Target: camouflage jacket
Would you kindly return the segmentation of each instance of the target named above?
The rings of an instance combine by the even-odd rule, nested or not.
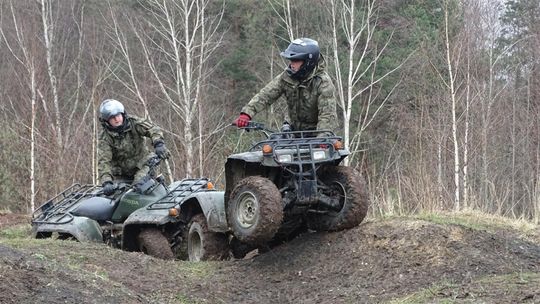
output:
[[[326,129],[337,131],[338,126],[337,121],[336,106],[336,102],[334,94],[335,89],[331,79],[325,71],[324,60],[321,55],[321,60],[318,65],[306,79],[299,81],[291,78],[285,71],[276,77],[251,99],[247,105],[242,108],[241,112],[248,114],[252,117],[276,101],[279,97],[284,96],[287,103],[290,122],[295,130],[303,130]]]
[[[133,177],[136,172],[141,169],[149,157],[154,154],[148,150],[145,138],[150,138],[153,143],[163,139],[163,134],[160,128],[156,126],[147,120],[132,116],[127,116],[128,127],[120,133],[109,130],[104,126],[99,136],[98,149],[98,171],[100,182],[113,180],[113,176]]]

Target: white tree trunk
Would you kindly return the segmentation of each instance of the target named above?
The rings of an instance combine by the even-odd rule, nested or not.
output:
[[[454,86],[455,77],[453,70],[453,64],[451,59],[450,50],[449,30],[448,19],[448,3],[444,3],[446,4],[445,11],[445,33],[446,55],[447,64],[449,79],[449,87],[451,100],[452,110],[452,134],[454,150],[454,185],[455,189],[454,194],[454,210],[459,211],[461,207],[460,204],[460,162],[459,151],[457,119],[456,108],[457,107],[456,92]]]
[[[14,57],[16,62],[22,66],[28,75],[28,83],[31,97],[30,100],[31,111],[30,140],[30,207],[29,213],[33,212],[35,205],[36,192],[35,188],[36,162],[36,104],[38,92],[36,77],[36,69],[34,61],[34,56],[30,52],[30,48],[27,44],[24,33],[19,26],[12,1],[10,4],[10,12],[14,26],[16,41],[14,46],[9,42],[4,31],[3,27],[0,26],[0,33],[10,54]]]
[[[185,176],[192,176],[196,173],[203,173],[202,162],[204,158],[203,139],[204,121],[207,117],[199,112],[201,105],[201,95],[204,79],[209,72],[205,64],[217,46],[216,41],[221,40],[216,31],[223,15],[223,10],[212,21],[206,20],[206,8],[210,0],[196,0],[192,1],[184,0],[175,1],[169,0],[150,0],[146,3],[149,15],[145,21],[152,29],[153,33],[149,33],[137,28],[137,20],[131,20],[132,28],[140,44],[146,63],[161,94],[160,98],[166,102],[178,117],[180,135],[173,133],[180,141],[183,152]],[[130,80],[123,83],[128,87],[145,103],[138,84],[148,81],[148,79],[138,79],[134,72],[130,52],[122,32],[115,21],[113,29],[115,41],[129,66]],[[164,65],[174,73],[167,75],[160,72]],[[152,39],[151,34],[156,34],[160,37],[159,43]],[[195,146],[200,147],[196,155]],[[113,21],[117,18],[113,11]],[[199,167],[199,171],[195,172],[195,167]]]
[[[35,208],[35,199],[36,195],[35,186],[35,130],[36,110],[35,106],[36,102],[36,91],[35,72],[32,65],[32,67],[30,70],[31,95],[31,126],[30,135],[31,141],[30,139],[31,144],[30,149],[30,158],[31,162],[30,169],[30,184],[31,182],[30,188],[31,192],[30,203],[30,213],[32,213]]]
[[[351,0],[332,0],[329,5],[332,27],[332,46],[334,61],[337,98],[342,112],[338,117],[342,118],[344,128],[343,133],[344,144],[351,152],[351,156],[345,159],[344,164],[347,165],[354,160],[360,148],[363,133],[379,113],[397,85],[391,90],[389,95],[382,100],[377,100],[378,104],[376,106],[372,90],[375,85],[400,68],[403,63],[378,78],[375,75],[377,63],[391,39],[391,36],[381,48],[376,50],[372,57],[368,57],[368,53],[372,51],[374,35],[377,29],[377,23],[376,8],[378,4],[377,0],[365,1],[363,8],[356,8],[357,1]],[[340,65],[339,46],[338,37],[345,37],[347,48],[346,60],[347,70],[343,72]],[[364,87],[360,87],[360,82],[369,76],[369,80]],[[350,124],[354,115],[358,123],[355,127]],[[357,113],[353,113],[353,108],[362,109]],[[341,28],[343,32],[339,32],[337,28]]]
[[[59,149],[63,149],[63,140],[61,120],[62,118],[60,111],[57,83],[57,77],[56,77],[52,60],[54,32],[54,25],[52,21],[52,3],[49,1],[41,0],[41,13],[43,28],[43,39],[44,37],[46,55],[47,69],[50,84],[53,96],[53,101],[55,120],[56,141]]]

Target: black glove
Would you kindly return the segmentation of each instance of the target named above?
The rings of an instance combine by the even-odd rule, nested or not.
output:
[[[162,141],[158,141],[154,143],[154,147],[156,155],[160,157],[162,159],[168,159],[170,156],[170,152],[166,147],[164,142]]]
[[[112,181],[105,181],[102,185],[103,189],[103,193],[108,196],[112,195],[115,191],[116,189]]]

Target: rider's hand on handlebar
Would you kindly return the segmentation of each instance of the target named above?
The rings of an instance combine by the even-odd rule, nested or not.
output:
[[[105,181],[102,185],[103,189],[103,193],[108,196],[112,195],[115,191],[115,189],[114,185],[112,181]]]
[[[246,127],[251,119],[251,117],[247,114],[245,113],[241,113],[237,119],[236,119],[234,123],[237,127],[242,128]]]
[[[162,159],[168,159],[170,156],[170,152],[166,147],[164,142],[160,140],[160,141],[155,142],[154,147],[156,155],[160,157]]]

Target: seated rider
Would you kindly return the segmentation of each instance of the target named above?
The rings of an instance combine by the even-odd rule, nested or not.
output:
[[[146,119],[139,118],[132,115],[128,116],[123,105],[119,101],[112,99],[106,99],[101,104],[99,110],[99,119],[102,126],[102,130],[99,136],[98,149],[98,175],[103,187],[103,191],[105,195],[110,195],[114,193],[115,189],[113,184],[113,180],[124,179],[133,180],[133,186],[136,191],[145,181],[145,177],[150,173],[150,168],[148,165],[148,160],[156,155],[163,159],[167,159],[170,155],[170,151],[166,148],[161,129]],[[146,138],[150,139],[153,146],[155,154],[147,150]]]

